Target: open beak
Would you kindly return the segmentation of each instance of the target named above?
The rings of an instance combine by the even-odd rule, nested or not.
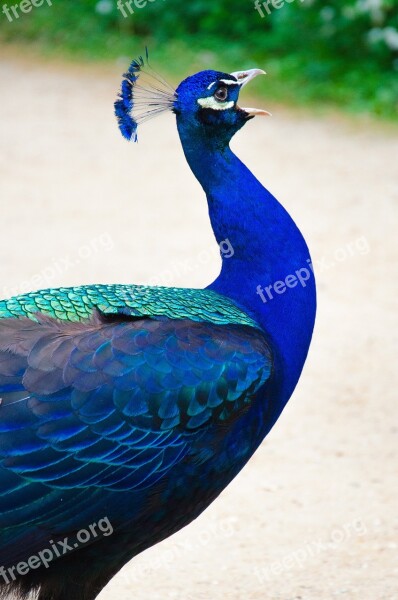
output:
[[[259,75],[264,75],[267,73],[260,69],[250,69],[250,70],[234,72],[230,74],[236,78],[241,88],[242,88],[253,79]],[[239,108],[248,114],[248,116],[272,116],[268,111],[262,109],[252,108],[245,108],[237,107]]]

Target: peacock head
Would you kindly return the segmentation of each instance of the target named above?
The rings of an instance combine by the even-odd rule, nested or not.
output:
[[[242,88],[255,77],[266,72],[257,69],[235,72],[230,74],[211,70],[202,71],[185,79],[175,90],[149,66],[148,51],[145,58],[140,57],[132,62],[123,79],[119,96],[115,104],[115,111],[122,134],[129,140],[137,141],[137,129],[141,123],[167,110],[175,112],[180,133],[186,132],[194,137],[198,135],[206,139],[228,144],[233,135],[249,120],[258,115],[269,115],[268,111],[252,108],[241,108],[238,104],[239,94]]]
[[[177,121],[180,129],[196,130],[200,136],[210,139],[216,139],[222,142],[228,143],[234,134],[249,120],[258,115],[269,115],[270,113],[262,109],[248,108],[241,108],[238,103],[240,91],[247,83],[257,76],[266,73],[258,68],[229,74],[210,70],[200,72],[185,79],[177,88],[177,95],[173,109],[177,116]]]

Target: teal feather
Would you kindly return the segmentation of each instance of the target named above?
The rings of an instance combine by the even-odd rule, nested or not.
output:
[[[258,326],[257,322],[228,298],[209,290],[181,288],[152,287],[133,285],[94,285],[88,286],[42,290],[0,301],[0,319],[23,316],[34,319],[36,312],[63,320],[78,322],[91,317],[93,310],[97,309],[105,315],[121,314],[125,316],[182,319],[188,318],[196,322],[203,321],[216,324],[238,324],[254,327]]]

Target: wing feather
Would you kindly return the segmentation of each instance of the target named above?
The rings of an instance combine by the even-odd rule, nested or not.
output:
[[[256,392],[269,379],[272,368],[272,356],[264,334],[254,327],[243,325],[217,325],[213,323],[167,318],[111,319],[96,313],[89,321],[74,323],[36,314],[35,321],[25,317],[0,319],[0,523],[5,529],[0,540],[2,547],[11,539],[15,553],[19,552],[16,540],[27,523],[30,531],[52,530],[59,528],[59,514],[63,514],[63,524],[68,523],[78,505],[81,519],[114,492],[139,492],[149,488],[164,478],[182,461],[192,456],[193,465],[211,456],[211,450],[198,447],[194,457],[192,448],[212,427],[217,436],[229,422],[247,410]]]

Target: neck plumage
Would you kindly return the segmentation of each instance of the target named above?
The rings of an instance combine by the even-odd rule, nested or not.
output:
[[[179,131],[186,158],[193,172],[207,195],[211,224],[218,243],[226,242],[227,247],[234,249],[222,254],[222,268],[219,276],[208,288],[232,299],[256,319],[269,335],[275,354],[275,372],[282,404],[287,402],[299,378],[309,347],[315,318],[316,302],[315,284],[310,262],[309,252],[304,239],[291,217],[275,198],[271,195],[227,146],[219,146],[215,140],[204,141],[179,127]]]

